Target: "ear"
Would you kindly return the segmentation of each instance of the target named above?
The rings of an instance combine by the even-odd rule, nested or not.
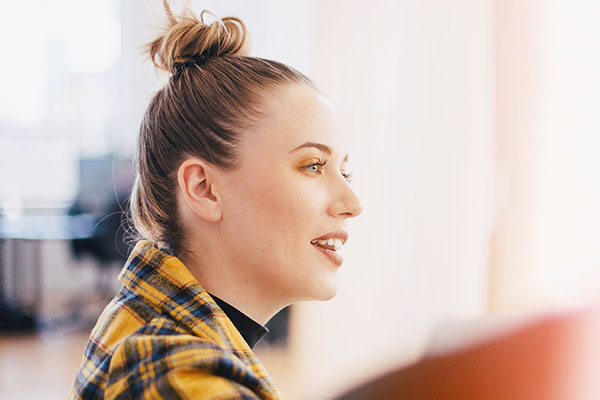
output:
[[[178,170],[178,177],[179,189],[182,193],[184,201],[192,212],[209,222],[216,222],[221,219],[222,215],[221,205],[219,201],[219,195],[215,178],[217,172],[216,167],[201,159],[197,158],[191,158],[184,161],[180,166]]]

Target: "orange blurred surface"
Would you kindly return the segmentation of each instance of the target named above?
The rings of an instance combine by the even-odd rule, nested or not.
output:
[[[598,376],[600,369],[600,307],[589,307],[543,315],[512,331],[453,352],[425,357],[411,365],[399,369],[365,384],[343,395],[338,399],[446,399],[477,400],[496,399],[527,400],[587,400],[600,399],[600,380]]]

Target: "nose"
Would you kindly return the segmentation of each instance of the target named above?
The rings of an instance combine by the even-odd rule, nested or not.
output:
[[[355,191],[344,178],[341,183],[337,185],[337,189],[335,194],[334,199],[331,203],[329,211],[330,214],[335,217],[342,216],[345,218],[350,218],[355,217],[361,214],[363,209],[361,202]]]

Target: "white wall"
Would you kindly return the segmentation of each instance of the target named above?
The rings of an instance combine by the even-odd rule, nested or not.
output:
[[[600,14],[600,3],[593,1],[581,1],[553,0],[550,7],[548,37],[544,44],[547,55],[547,74],[543,75],[544,89],[543,118],[545,123],[541,128],[546,138],[541,159],[540,218],[538,227],[539,241],[535,250],[539,255],[541,267],[534,272],[538,280],[538,290],[548,301],[565,303],[600,301],[600,112],[600,48],[598,18]]]
[[[598,73],[600,65],[597,16],[600,11],[598,2],[555,0],[507,0],[496,2],[496,83],[497,89],[496,104],[498,147],[499,192],[502,193],[498,217],[498,227],[493,241],[492,274],[492,309],[502,311],[544,308],[600,300],[600,207],[600,159],[598,155],[600,122],[598,115],[600,84]]]
[[[315,1],[312,37],[314,77],[345,117],[345,131],[353,145],[354,186],[364,202],[364,213],[350,224],[350,238],[338,296],[332,302],[301,305],[296,312],[294,342],[298,364],[298,385],[309,399],[323,398],[358,379],[393,364],[405,363],[419,354],[433,326],[440,320],[482,314],[487,308],[489,245],[492,226],[494,161],[493,157],[492,20],[491,1],[390,1],[352,2],[340,1]]]

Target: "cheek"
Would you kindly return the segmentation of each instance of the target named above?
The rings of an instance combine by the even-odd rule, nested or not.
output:
[[[263,174],[251,177],[245,180],[236,197],[244,200],[238,201],[239,207],[236,218],[240,218],[239,222],[245,225],[242,229],[252,231],[253,235],[271,243],[275,241],[281,246],[292,245],[298,245],[298,239],[310,240],[318,227],[318,220],[322,213],[321,199],[310,179],[304,179],[300,176],[294,176],[293,171],[289,174]]]
[[[228,231],[234,239],[231,249],[236,258],[252,275],[260,277],[260,284],[269,289],[283,291],[287,297],[293,295],[300,299],[327,299],[335,295],[336,280],[332,270],[321,268],[329,262],[316,251],[309,241],[323,233],[326,216],[327,193],[317,179],[292,176],[258,176],[244,180],[244,184],[239,186],[233,199],[241,199],[231,203]]]
[[[301,227],[303,221],[307,222],[315,216],[317,210],[311,199],[308,184],[306,187],[302,187],[301,179],[290,179],[283,176],[278,179],[272,176],[270,180],[263,180],[260,185],[254,186],[254,199],[256,200],[253,205],[254,213],[279,232],[296,229]]]

